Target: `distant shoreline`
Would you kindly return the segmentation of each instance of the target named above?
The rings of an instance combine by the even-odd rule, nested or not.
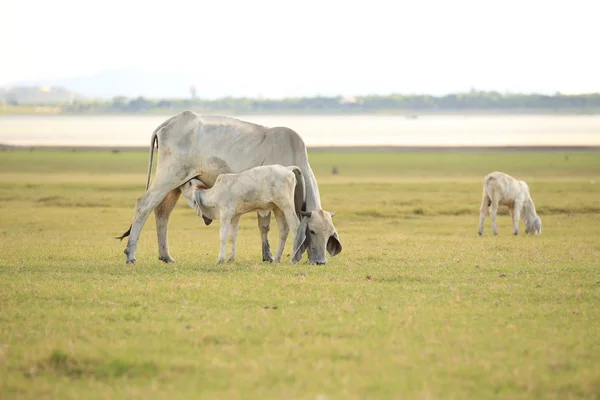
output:
[[[532,115],[549,116],[556,115],[565,116],[569,115],[576,116],[600,115],[600,109],[585,109],[567,108],[561,109],[539,108],[516,108],[512,109],[457,109],[435,110],[388,109],[359,111],[309,110],[293,110],[261,111],[235,110],[205,110],[191,109],[199,115],[244,116],[337,116],[388,116],[405,117],[409,119],[416,119],[420,117],[439,116],[522,116]],[[60,117],[107,117],[166,116],[172,116],[184,111],[186,109],[160,109],[137,112],[68,112],[60,111],[55,107],[40,107],[28,109],[23,108],[19,111],[3,110],[0,106],[0,117],[34,117],[38,116],[43,117],[53,116]]]
[[[441,146],[436,145],[432,146],[307,146],[307,149],[312,152],[407,152],[446,151],[450,152],[457,151],[466,152],[489,151],[600,151],[600,146],[565,146],[561,145],[533,146],[529,145],[519,146]],[[90,152],[145,152],[149,151],[149,147],[137,146],[30,146],[8,145],[0,143],[0,151],[66,151],[77,152],[81,151]]]

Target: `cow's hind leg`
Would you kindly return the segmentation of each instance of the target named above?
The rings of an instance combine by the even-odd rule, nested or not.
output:
[[[170,191],[160,204],[154,210],[155,214],[157,234],[159,253],[158,259],[166,263],[171,263],[176,261],[171,257],[168,244],[168,225],[170,216],[180,196],[181,192],[178,188]]]
[[[261,214],[261,212],[257,212],[258,224],[261,236],[262,248],[262,261],[273,262],[273,257],[270,249],[270,245],[268,239],[268,235],[270,228],[271,212]]]
[[[136,204],[136,208],[132,224],[130,230],[130,234],[126,248],[124,252],[127,256],[126,263],[131,264],[136,263],[135,254],[141,230],[151,212],[160,204],[170,191],[178,187],[182,182],[176,179],[158,179],[158,175],[154,183],[144,195],[139,198]]]

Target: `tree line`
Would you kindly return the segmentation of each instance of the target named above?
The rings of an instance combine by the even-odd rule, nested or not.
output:
[[[145,112],[190,109],[208,112],[215,111],[237,113],[277,113],[286,112],[309,113],[319,112],[360,113],[368,113],[401,111],[422,112],[476,110],[486,111],[535,110],[566,110],[582,112],[593,112],[600,111],[600,93],[576,95],[566,95],[558,93],[552,95],[530,94],[506,94],[473,90],[466,93],[449,94],[444,96],[420,95],[403,95],[399,94],[346,97],[327,97],[323,96],[279,99],[260,99],[227,97],[213,100],[197,99],[149,99],[142,97],[130,99],[123,97],[116,97],[109,101],[76,101],[63,107],[64,112],[141,113]]]
[[[279,99],[267,99],[226,97],[212,100],[198,98],[178,99],[153,99],[141,97],[131,98],[119,96],[109,100],[92,100],[72,95],[67,90],[60,91],[55,88],[49,91],[38,90],[4,91],[0,90],[0,106],[42,106],[57,105],[63,113],[155,113],[175,112],[186,109],[207,113],[225,112],[234,114],[253,113],[403,113],[468,111],[545,111],[589,113],[600,112],[600,93],[569,95],[558,93],[553,95],[506,93],[472,90],[468,92],[450,94],[442,96],[393,94],[389,95],[352,96],[345,97],[339,96],[294,97]],[[47,101],[50,95],[54,96],[52,102]]]

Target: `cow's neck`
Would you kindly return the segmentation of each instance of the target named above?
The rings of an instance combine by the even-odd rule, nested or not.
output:
[[[306,202],[306,211],[311,211],[319,209],[322,209],[320,198],[320,194],[316,183],[316,179],[311,175],[305,177]]]

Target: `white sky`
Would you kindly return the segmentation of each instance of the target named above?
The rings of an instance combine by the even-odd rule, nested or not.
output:
[[[235,85],[232,95],[268,96],[409,93],[444,93],[476,89],[520,92],[569,93],[600,92],[600,0],[543,1],[531,0],[414,0],[410,1],[298,0],[197,0],[191,1],[173,0],[156,2],[128,0],[0,0],[0,86],[16,81],[59,78],[94,74],[102,70],[128,68],[157,71],[187,71],[207,76],[231,77]]]

